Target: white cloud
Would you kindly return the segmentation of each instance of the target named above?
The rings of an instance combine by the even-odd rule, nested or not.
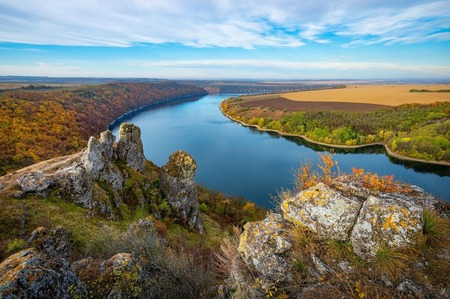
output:
[[[386,0],[374,1],[347,0],[343,1],[251,0],[168,0],[160,1],[138,0],[69,0],[61,1],[39,0],[24,0],[18,1],[0,0],[0,41],[39,44],[78,45],[96,45],[126,47],[136,43],[161,43],[174,42],[197,47],[238,47],[251,49],[259,46],[300,47],[307,41],[326,43],[332,42],[332,36],[337,34],[348,38],[352,46],[374,43],[412,43],[427,40],[450,40],[448,34],[438,32],[450,29],[450,0],[438,1],[390,1]]]

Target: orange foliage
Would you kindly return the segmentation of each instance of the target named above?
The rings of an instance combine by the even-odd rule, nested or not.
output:
[[[362,186],[370,190],[384,192],[397,192],[408,193],[412,191],[410,189],[394,182],[394,175],[387,176],[383,176],[379,177],[378,174],[374,174],[370,172],[367,172],[363,169],[352,168],[354,178],[361,180]]]
[[[54,90],[31,90],[6,92],[0,95],[0,175],[5,174],[9,171],[23,167],[45,159],[76,152],[85,146],[89,137],[105,130],[112,121],[126,112],[167,99],[171,99],[193,95],[202,95],[206,93],[204,90],[196,87],[169,82],[161,83],[119,83]]]

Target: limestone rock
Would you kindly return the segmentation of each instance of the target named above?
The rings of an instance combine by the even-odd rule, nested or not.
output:
[[[141,139],[141,133],[140,128],[132,124],[127,123],[123,123],[120,127],[119,132],[119,140],[117,146],[117,153],[118,159],[126,161],[127,165],[128,166],[140,172],[143,172],[145,165],[145,158],[143,152],[143,147]]]
[[[105,153],[109,160],[113,160],[114,150],[113,146],[116,138],[109,129],[100,134],[100,138],[99,140],[102,146]]]
[[[101,178],[112,185],[112,186],[116,191],[122,188],[123,184],[123,177],[118,168],[112,164],[113,148],[114,137],[110,131],[101,132],[101,139],[99,140],[93,137],[90,137],[87,148],[82,151],[80,155],[80,160],[83,166],[94,181]]]
[[[59,226],[49,231],[45,227],[40,227],[36,229],[32,232],[31,236],[26,243],[27,247],[31,246],[34,247],[51,258],[69,258],[71,253],[70,246],[69,238],[68,234],[66,230]]]
[[[71,165],[55,173],[55,178],[59,187],[60,187],[59,195],[63,198],[69,199],[81,205],[86,208],[91,208],[92,204],[93,181],[89,174],[86,170],[81,163],[76,162]]]
[[[198,197],[194,178],[196,170],[196,162],[185,151],[177,151],[170,156],[168,163],[161,168],[160,177],[160,187],[163,194],[167,199],[172,208],[175,210],[182,221],[187,223],[192,229],[202,232],[203,228],[198,209]]]
[[[32,248],[21,251],[5,259],[0,265],[0,298],[6,298],[10,299],[21,298],[74,298],[72,297],[85,298],[88,296],[88,289],[72,271],[68,262],[64,259],[48,259],[48,257]]]
[[[42,192],[50,187],[54,182],[51,176],[46,175],[41,172],[29,172],[31,173],[26,173],[19,177],[16,182],[19,187],[23,192],[28,193],[34,192],[38,193]]]
[[[88,142],[87,148],[82,151],[80,156],[80,160],[86,170],[91,176],[94,180],[98,179],[101,170],[105,167],[106,161],[106,156],[104,153],[103,147],[99,140],[91,136]]]
[[[398,248],[412,244],[415,242],[418,232],[422,230],[422,225],[421,220],[423,209],[419,204],[411,200],[407,200],[386,196],[382,198],[370,196],[364,203],[351,234],[351,240],[353,248],[356,254],[362,258],[367,259],[375,256],[376,252],[383,246],[387,246],[391,248]]]
[[[302,191],[295,196],[282,202],[281,208],[285,219],[295,224],[299,224],[307,227],[321,237],[327,239],[331,238],[336,240],[345,241],[349,239],[349,233],[355,222],[362,204],[356,198],[344,196],[339,192],[322,183],[317,184],[317,185]]]
[[[289,280],[289,269],[292,265],[285,256],[286,252],[291,249],[292,245],[283,235],[285,228],[285,222],[280,214],[271,213],[268,217],[261,221],[247,223],[244,227],[244,231],[241,235],[238,250],[242,258],[250,269],[257,272],[265,282],[283,282]]]

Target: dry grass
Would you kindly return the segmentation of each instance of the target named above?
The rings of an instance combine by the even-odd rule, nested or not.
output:
[[[450,101],[450,92],[408,92],[412,89],[427,89],[433,91],[443,89],[450,89],[450,84],[441,84],[437,85],[431,84],[425,84],[421,85],[358,85],[348,86],[344,89],[334,89],[307,91],[287,93],[280,95],[287,99],[295,101],[335,102],[358,103],[381,104],[381,105],[396,106],[409,103],[419,103],[426,104],[443,101]]]

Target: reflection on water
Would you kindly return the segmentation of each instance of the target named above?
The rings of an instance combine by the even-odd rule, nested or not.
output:
[[[262,132],[252,128],[241,126],[222,115],[218,107],[219,103],[231,95],[208,95],[200,99],[180,100],[153,106],[146,110],[130,116],[125,120],[138,125],[141,129],[145,155],[150,160],[160,166],[166,163],[170,154],[176,150],[183,149],[194,157],[198,165],[196,178],[197,182],[212,189],[219,190],[229,195],[242,196],[266,207],[271,207],[271,195],[276,195],[279,190],[293,187],[293,173],[304,161],[318,163],[318,151],[330,150],[329,148],[305,142],[302,138],[284,137],[272,132]],[[443,199],[450,202],[450,167],[408,162],[386,156],[384,146],[356,149],[333,149],[341,171],[350,173],[352,167],[361,168],[380,175],[394,175],[396,179],[419,186]],[[118,126],[123,119],[112,129],[117,137]]]

